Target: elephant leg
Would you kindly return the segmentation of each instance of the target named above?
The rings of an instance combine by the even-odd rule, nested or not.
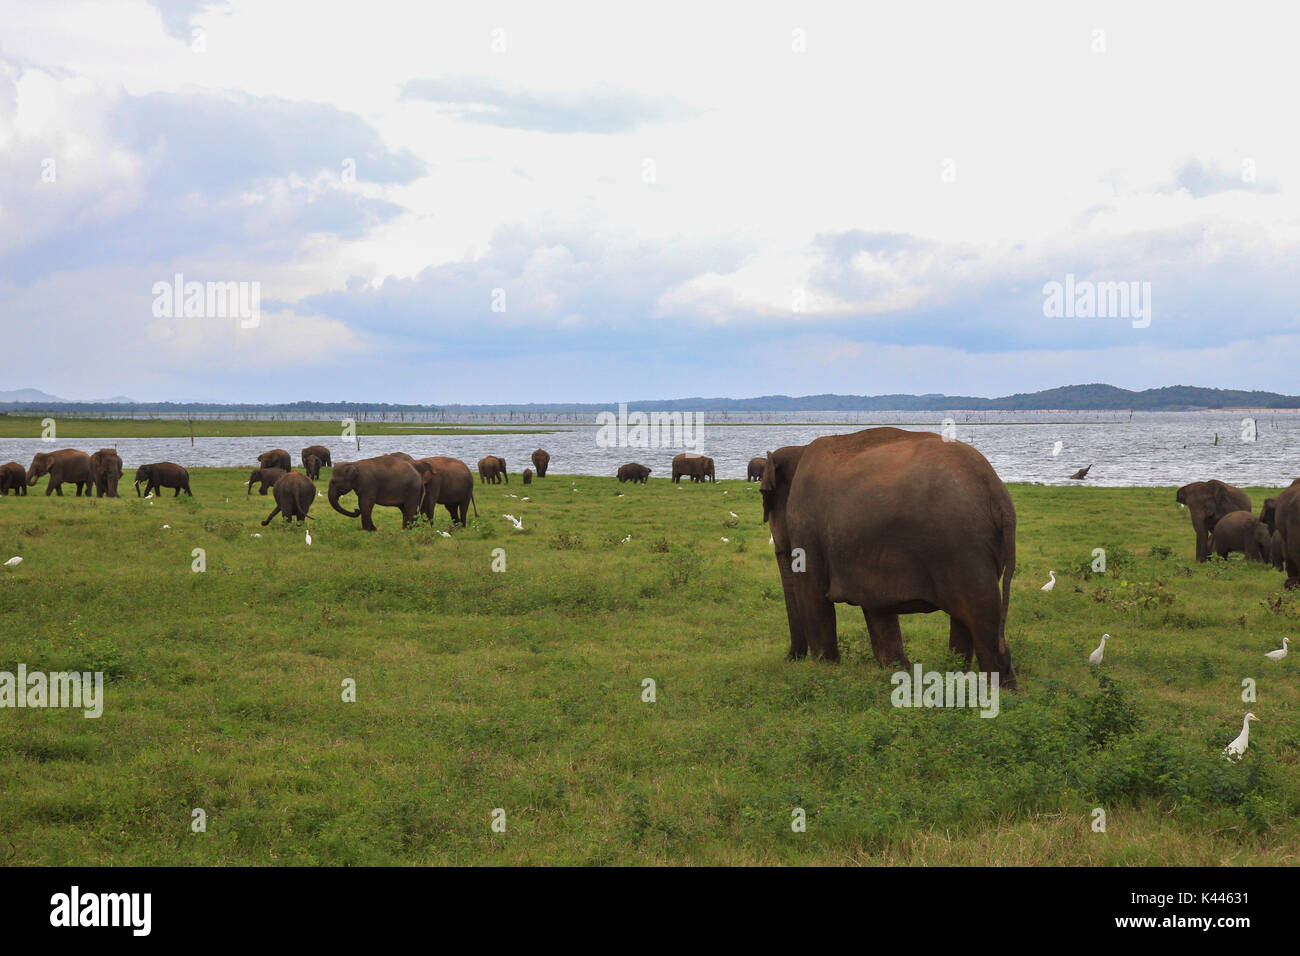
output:
[[[776,556],[784,594],[790,638],[790,646],[786,658],[791,661],[804,659],[808,652],[808,644],[803,613],[800,607],[800,600],[797,576],[790,568],[791,556],[789,552],[778,552]]]
[[[898,615],[871,611],[863,609],[874,656],[879,664],[886,667],[894,665],[904,668],[910,668],[911,664],[903,648],[901,632]]]
[[[1010,654],[1002,649],[999,635],[1000,629],[1001,601],[999,588],[995,585],[950,612],[954,619],[959,619],[971,634],[980,672],[998,673],[1000,688],[1015,689],[1017,685],[1016,676],[1011,664]]]
[[[960,620],[955,616],[950,618],[950,637],[949,646],[950,652],[963,658],[965,668],[969,670],[974,650],[974,640],[970,629]]]
[[[278,504],[261,524],[264,526],[268,525],[270,521],[282,510]]]
[[[52,480],[47,487],[46,496],[50,496],[52,492],[62,497],[61,484],[54,484]]]
[[[376,527],[373,522],[372,517],[372,513],[374,505],[374,500],[369,498],[359,498],[358,505],[360,511],[363,530],[370,531],[375,531]]]
[[[1196,559],[1198,563],[1205,562],[1208,558],[1210,551],[1209,540],[1209,536],[1206,530],[1202,527],[1196,527]]]

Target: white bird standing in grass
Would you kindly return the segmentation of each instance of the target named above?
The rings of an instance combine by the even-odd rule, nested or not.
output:
[[[1103,633],[1100,645],[1091,653],[1088,659],[1090,665],[1098,665],[1102,662],[1107,640],[1109,639],[1109,634]]]
[[[630,533],[623,539],[622,538],[622,543],[626,543],[630,542],[631,538],[632,537]]]
[[[733,511],[729,511],[729,515],[733,518],[738,518],[739,516]]]
[[[1283,645],[1281,649],[1271,651],[1266,653],[1265,657],[1273,661],[1282,661],[1287,655],[1288,651],[1289,637],[1283,637]]]
[[[516,530],[522,530],[522,523],[520,519],[512,515],[505,514],[502,516],[512,522]]]
[[[1056,581],[1053,569],[1049,573],[1051,580],[1039,589],[1045,592],[1051,592],[1055,588]]]
[[[1248,747],[1249,741],[1249,722],[1260,720],[1252,713],[1247,713],[1244,718],[1241,734],[1226,747],[1223,753],[1226,759],[1240,761]]]
[[[445,531],[439,530],[438,533],[442,536],[447,538],[451,537],[450,533]]]
[[[305,531],[305,542],[308,547],[312,544],[312,538],[309,531]]]
[[[6,567],[15,567],[23,562],[23,558],[20,556],[13,556],[4,563]]]

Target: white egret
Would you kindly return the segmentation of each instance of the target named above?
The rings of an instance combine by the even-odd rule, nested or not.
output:
[[[1252,713],[1247,713],[1244,718],[1241,734],[1226,747],[1223,754],[1227,759],[1239,761],[1247,750],[1249,742],[1249,723],[1253,721],[1260,722],[1258,718]]]
[[[516,530],[522,530],[522,523],[520,519],[512,515],[504,514],[502,516],[512,522]]]
[[[309,530],[305,532],[305,542],[308,547],[312,544],[312,538],[310,534]]]
[[[1048,582],[1039,589],[1045,592],[1050,592],[1054,589],[1056,582],[1054,570],[1049,571],[1050,579]]]
[[[1286,657],[1288,652],[1289,637],[1283,637],[1283,645],[1281,649],[1271,651],[1266,653],[1265,657],[1273,661],[1280,661]]]
[[[15,567],[23,562],[23,558],[20,556],[14,556],[4,562],[5,566],[11,567]]]
[[[1103,634],[1100,645],[1091,653],[1088,660],[1090,665],[1099,665],[1102,661],[1107,640],[1110,638],[1109,634]]]

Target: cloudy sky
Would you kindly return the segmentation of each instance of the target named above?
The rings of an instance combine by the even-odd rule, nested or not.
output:
[[[30,386],[75,399],[125,394],[140,400],[477,402],[596,401],[769,394],[935,392],[989,396],[1096,380],[1132,388],[1179,384],[1300,391],[1300,131],[1292,101],[1300,83],[1292,6],[1187,4],[534,3],[368,3],[346,7],[270,1],[4,2],[0,3],[0,390]],[[1078,281],[1151,283],[1151,321],[1044,316],[1044,283]],[[255,328],[229,316],[158,317],[154,288],[179,273],[188,281],[259,283],[261,312]]]

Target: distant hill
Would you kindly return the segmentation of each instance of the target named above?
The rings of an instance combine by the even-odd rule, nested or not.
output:
[[[1179,386],[1134,391],[1103,384],[1086,384],[992,398],[968,396],[890,394],[873,396],[826,394],[798,397],[772,395],[741,399],[699,397],[665,400],[627,402],[630,411],[762,412],[839,411],[925,411],[970,410],[974,411],[1097,410],[1178,411],[1209,409],[1300,409],[1300,397],[1270,392]],[[351,402],[298,402],[274,404],[176,403],[136,403],[124,397],[97,402],[69,402],[31,388],[0,393],[0,411],[23,414],[46,412],[149,415],[291,415],[314,416],[334,414],[359,418],[436,415],[520,413],[526,415],[595,413],[613,408],[618,402],[590,403],[468,404],[431,405]]]
[[[125,396],[116,396],[106,399],[83,402],[75,402],[31,388],[26,388],[8,391],[0,391],[0,409],[13,404],[29,404],[45,406],[57,405],[86,404],[135,404],[133,399]]]

